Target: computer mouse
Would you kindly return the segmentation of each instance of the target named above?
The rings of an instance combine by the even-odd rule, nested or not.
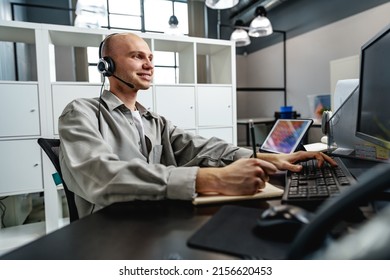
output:
[[[266,238],[281,241],[290,241],[294,239],[296,235],[302,227],[304,225],[309,223],[313,216],[311,212],[296,206],[290,205],[276,205],[278,206],[273,206],[263,211],[257,221],[254,231],[255,234],[262,238]]]

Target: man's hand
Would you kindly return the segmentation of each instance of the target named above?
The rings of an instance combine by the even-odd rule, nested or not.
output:
[[[269,179],[269,175],[275,173],[278,169],[271,163],[263,160],[252,158],[247,159],[240,159],[225,167],[221,168],[200,168],[196,180],[196,191],[199,193],[215,192],[226,195],[248,195],[256,193],[260,189],[264,188],[266,183]]]
[[[289,170],[294,172],[298,172],[301,170],[302,166],[294,164],[300,161],[305,161],[311,159],[317,159],[319,166],[322,166],[326,161],[333,166],[337,166],[337,164],[332,158],[325,154],[321,152],[312,152],[300,151],[290,154],[273,154],[257,153],[257,157],[270,162],[274,164],[279,170]]]

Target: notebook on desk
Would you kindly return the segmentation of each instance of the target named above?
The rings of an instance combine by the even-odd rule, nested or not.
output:
[[[283,189],[277,187],[267,182],[265,188],[261,190],[257,193],[253,195],[243,195],[235,196],[219,195],[211,193],[209,194],[203,194],[198,196],[193,199],[193,204],[196,205],[208,204],[217,203],[221,203],[235,201],[249,200],[258,199],[264,199],[280,197],[283,195]]]

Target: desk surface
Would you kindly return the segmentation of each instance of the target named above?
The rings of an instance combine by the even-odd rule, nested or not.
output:
[[[222,206],[218,205],[210,206],[193,206],[191,202],[175,201],[159,201],[155,202],[134,202],[114,204],[62,228],[26,245],[0,257],[0,259],[75,259],[79,260],[88,259],[95,260],[102,259],[106,260],[133,259],[223,259],[233,259],[233,256],[192,248],[187,245],[187,240]],[[246,203],[249,207],[268,208],[269,204],[265,201],[257,200]]]
[[[211,205],[193,206],[191,202],[175,201],[156,201],[154,202],[134,202],[114,204],[86,217],[76,221],[60,229],[0,257],[0,259],[74,259],[79,260],[88,259],[92,260],[103,259],[107,260],[132,259],[173,259],[177,258],[188,259],[233,259],[233,256],[189,247],[186,241],[199,229],[221,208],[223,204]],[[256,208],[260,210],[280,203],[280,199],[273,200],[258,200],[246,201],[233,204]],[[278,185],[285,179],[282,172],[279,177],[274,175],[271,183]]]
[[[212,259],[235,259],[235,256],[189,247],[186,241],[209,220],[224,204],[215,204],[194,206],[191,201],[183,201],[165,200],[163,201],[139,201],[114,204],[83,218],[4,255],[0,259],[37,259],[42,260],[49,259],[86,260],[106,260],[135,259],[142,260],[173,259],[177,258],[194,260],[199,259],[203,260]],[[234,205],[241,205],[259,209],[259,215],[261,210],[269,208],[271,204],[280,204],[280,198],[269,200],[252,200],[230,203]],[[278,175],[274,175],[270,182],[275,185],[284,185],[284,172]]]

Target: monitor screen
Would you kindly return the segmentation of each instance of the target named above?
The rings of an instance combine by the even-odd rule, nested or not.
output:
[[[390,24],[362,47],[361,57],[360,80],[360,85],[357,120],[356,136],[372,143],[390,149]]]

